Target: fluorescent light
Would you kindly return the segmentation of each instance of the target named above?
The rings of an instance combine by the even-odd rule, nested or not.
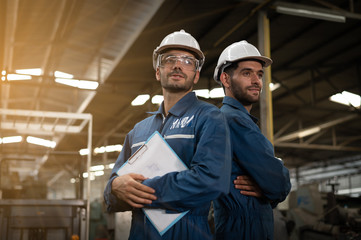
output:
[[[346,20],[345,16],[339,15],[334,13],[327,9],[318,8],[305,6],[297,4],[282,4],[282,6],[280,5],[276,6],[276,11],[280,13],[297,16],[306,17],[324,20],[339,22],[345,22]]]
[[[141,95],[138,95],[131,103],[132,106],[137,106],[142,105],[147,101],[149,100],[150,96],[149,94],[145,94]]]
[[[0,143],[4,144],[11,143],[15,143],[20,142],[22,141],[22,137],[20,136],[10,136],[12,137],[8,137],[0,138]]]
[[[94,149],[94,153],[98,153],[111,152],[116,152],[116,151],[120,152],[122,149],[122,145],[118,144],[119,145],[110,145],[106,146],[98,147]]]
[[[351,189],[344,189],[338,190],[336,194],[341,194],[339,195],[345,194],[360,193],[361,193],[361,188],[355,188]]]
[[[269,87],[271,91],[273,91],[279,88],[280,87],[280,83],[269,83]]]
[[[33,78],[29,75],[17,74],[8,74],[7,76],[7,80],[11,81],[14,80],[30,80]]]
[[[97,166],[92,166],[90,167],[90,171],[99,171],[104,170],[104,165],[95,165]]]
[[[76,81],[78,80],[68,79],[61,78],[57,78],[56,77],[55,82],[66,85],[74,87],[77,87],[78,82]]]
[[[38,68],[33,68],[31,69],[23,69],[15,70],[16,73],[21,74],[26,74],[31,75],[38,76],[42,75],[42,69]]]
[[[90,180],[95,180],[95,176],[94,172],[91,172],[90,175]],[[83,175],[83,178],[88,178],[88,174],[89,173],[85,172],[81,175]]]
[[[6,75],[6,71],[4,70],[3,69],[1,73],[4,77]]]
[[[215,88],[211,90],[209,94],[210,94],[210,98],[222,98],[226,95],[224,95],[224,91],[223,88]]]
[[[104,175],[104,171],[95,171],[94,174],[96,176],[100,176]]]
[[[299,132],[298,135],[299,138],[303,138],[303,137],[311,135],[317,133],[321,131],[321,128],[319,127],[312,127],[314,128],[306,129],[304,130]]]
[[[70,74],[63,72],[59,71],[55,71],[54,74],[55,77],[58,78],[63,78],[72,79],[74,76],[71,74]]]
[[[55,148],[56,144],[56,142],[48,140],[35,137],[29,136],[28,136],[26,140],[29,144],[30,143],[42,146],[51,148]]]
[[[355,94],[345,91],[341,92],[343,93],[339,93],[334,95],[329,98],[330,100],[337,103],[342,104],[349,106],[352,106],[356,108],[360,108],[361,101],[361,97],[359,95]]]
[[[81,89],[85,89],[94,90],[98,88],[99,84],[98,82],[94,81],[78,80],[79,82],[78,81],[78,85],[77,87]]]
[[[119,144],[115,145],[111,145],[98,147],[94,149],[94,152],[95,154],[109,152],[119,152],[121,151],[123,146]],[[79,152],[80,155],[88,155],[89,152],[87,148],[85,149],[81,149]]]
[[[61,78],[57,78],[56,77],[55,82],[66,85],[79,88],[81,89],[96,90],[99,85],[99,83],[95,81],[90,81],[73,79]]]
[[[113,163],[112,163],[108,165],[108,169],[113,169],[115,164]]]
[[[195,92],[197,96],[205,98],[207,98],[207,100],[210,96],[209,92],[211,92],[207,89],[197,89],[199,90],[194,90],[194,92]]]
[[[79,149],[79,154],[83,156],[86,155],[90,154],[89,153],[89,150],[87,149],[81,149],[80,151]]]
[[[164,98],[162,95],[157,95],[153,96],[151,100],[152,104],[161,104],[163,102]]]

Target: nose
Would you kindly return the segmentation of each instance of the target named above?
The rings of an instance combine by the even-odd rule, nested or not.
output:
[[[253,72],[251,76],[252,76],[251,78],[252,84],[260,85],[262,81],[262,77],[261,79],[256,72]]]
[[[173,66],[173,68],[177,68],[182,69],[183,64],[182,66],[182,60],[178,58],[177,57]]]

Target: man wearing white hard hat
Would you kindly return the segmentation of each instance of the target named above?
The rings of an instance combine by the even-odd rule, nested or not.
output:
[[[216,239],[227,239],[258,240],[273,239],[273,213],[272,209],[285,199],[289,192],[291,187],[288,169],[283,164],[281,160],[275,157],[273,146],[261,132],[257,124],[257,119],[250,114],[252,104],[258,102],[263,84],[262,79],[264,72],[264,68],[269,66],[273,61],[269,58],[261,55],[256,47],[246,41],[240,41],[228,46],[220,55],[214,74],[214,79],[224,87],[225,95],[221,109],[227,119],[230,131],[232,150],[232,169],[229,194],[221,197],[214,202],[215,228]]]
[[[163,239],[176,240],[193,239],[197,240],[212,239],[212,235],[208,224],[208,214],[211,201],[223,194],[228,193],[231,164],[229,130],[224,116],[217,107],[197,99],[196,95],[192,91],[193,87],[198,81],[201,68],[204,62],[204,55],[199,46],[198,42],[188,33],[183,30],[168,34],[154,51],[153,56],[153,64],[157,81],[159,81],[162,88],[164,99],[158,110],[149,117],[138,123],[127,135],[121,152],[116,162],[108,183],[104,192],[104,196],[108,211],[112,212],[132,210],[132,221],[129,239]],[[165,138],[169,145],[189,169],[181,172],[172,172],[159,177],[147,179],[142,175],[135,173],[118,176],[117,171],[122,165],[156,130]],[[169,213],[176,213],[188,211],[181,219],[164,232],[158,232],[142,211],[143,207],[164,209]]]

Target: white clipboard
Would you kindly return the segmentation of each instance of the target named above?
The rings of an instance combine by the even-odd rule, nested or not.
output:
[[[158,131],[155,131],[148,139],[120,168],[117,172],[119,176],[131,173],[136,173],[141,174],[145,177],[150,178],[163,175],[170,172],[187,170],[188,168],[159,133]],[[161,236],[189,211],[187,211],[180,213],[166,213],[164,209],[143,208],[142,210],[150,221],[158,231]]]

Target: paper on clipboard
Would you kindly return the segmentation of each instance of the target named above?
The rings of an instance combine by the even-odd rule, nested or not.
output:
[[[162,176],[167,173],[177,171],[182,171],[187,169],[187,167],[163,138],[156,130],[148,139],[120,168],[117,173],[119,176],[131,173],[138,173],[148,178],[152,178],[158,176]],[[189,211],[179,213],[166,213],[164,209],[155,209],[143,208],[144,213],[161,235],[162,235],[180,219]]]

